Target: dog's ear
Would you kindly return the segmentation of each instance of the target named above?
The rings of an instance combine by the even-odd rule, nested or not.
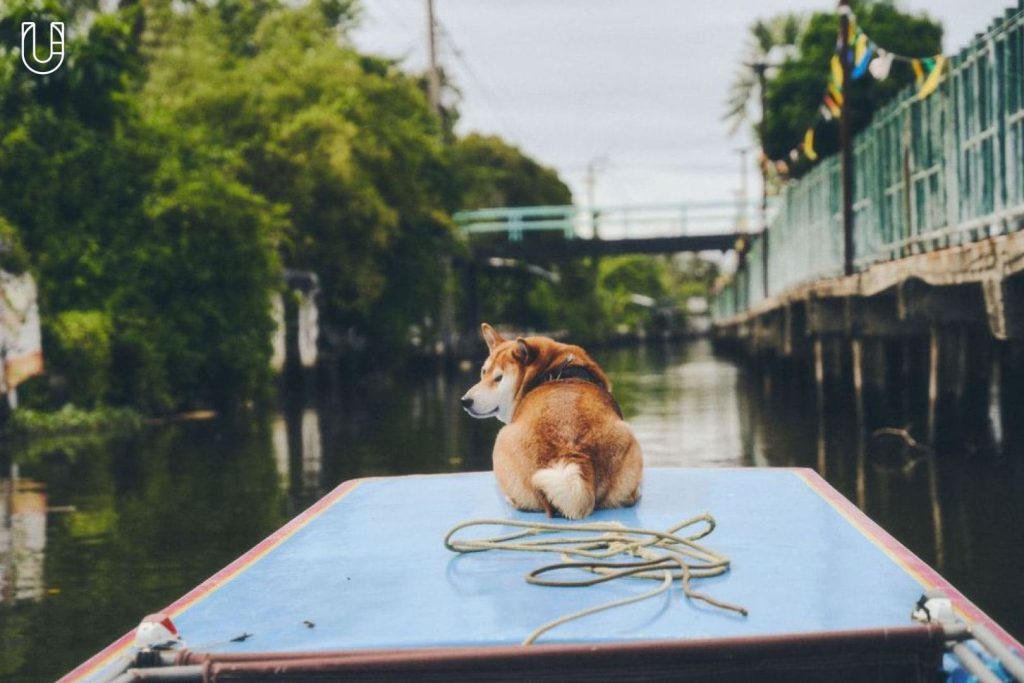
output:
[[[525,338],[520,337],[516,339],[516,347],[513,352],[513,357],[523,364],[525,365],[530,363],[537,355],[537,349],[530,345]]]
[[[481,323],[481,334],[488,347],[488,350],[491,351],[498,345],[504,342],[505,340],[492,326],[487,323]]]

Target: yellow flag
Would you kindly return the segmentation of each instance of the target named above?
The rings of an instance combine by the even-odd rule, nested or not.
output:
[[[814,131],[813,126],[808,128],[805,134],[803,144],[803,151],[805,155],[809,160],[814,161],[818,159],[818,155],[814,149]]]
[[[854,64],[860,64],[862,61],[868,45],[868,38],[866,34],[862,33],[857,36],[855,43],[855,49]]]
[[[841,115],[841,110],[839,106],[830,95],[826,95],[823,100],[823,104],[830,117],[836,118]]]
[[[921,86],[917,96],[918,100],[922,100],[930,95],[937,88],[941,74],[946,61],[945,55],[939,55],[934,58],[935,62],[934,66],[927,78]]]
[[[832,80],[834,84],[841,88],[843,84],[843,72],[842,65],[838,54],[833,54],[831,61],[831,68]]]
[[[836,88],[834,84],[829,84],[828,89],[828,93],[832,99],[835,103],[837,107],[842,107],[844,100],[842,93]]]
[[[922,65],[921,60],[917,59],[912,59],[911,65],[915,74],[915,80],[919,88],[924,78],[924,73]]]

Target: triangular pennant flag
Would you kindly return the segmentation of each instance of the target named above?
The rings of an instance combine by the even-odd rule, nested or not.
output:
[[[814,149],[814,130],[813,126],[806,130],[802,145],[803,153],[809,160],[814,161],[819,157]]]
[[[934,60],[934,66],[918,92],[917,99],[922,100],[930,95],[937,88],[946,59],[944,55],[938,55]]]
[[[868,66],[868,70],[874,78],[881,81],[886,79],[890,72],[894,57],[892,54],[878,47],[876,57],[872,60]]]
[[[825,95],[823,102],[824,102],[824,107],[828,110],[830,115],[829,118],[839,117],[841,113],[841,108],[830,95]]]
[[[915,82],[920,88],[924,78],[924,73],[921,61],[920,59],[913,59],[911,63],[915,76]]]
[[[921,60],[926,73],[930,73],[934,68],[936,63],[934,58],[926,58]]]
[[[858,50],[851,76],[852,80],[857,80],[864,76],[867,71],[872,59],[873,54],[876,46],[868,41],[866,35],[861,34],[857,44]],[[863,41],[863,48],[861,51],[861,44]]]
[[[833,118],[833,114],[829,107],[826,104],[822,104],[819,108],[819,113],[823,120],[827,121],[831,121]]]
[[[839,55],[834,53],[831,59],[831,74],[832,82],[840,88],[843,86],[843,70]]]
[[[865,33],[859,33],[854,42],[854,65],[858,64],[863,60],[868,44],[868,39]]]
[[[799,151],[795,148],[789,151],[789,158],[792,163],[796,163],[799,159]]]
[[[843,96],[839,89],[833,84],[829,84],[828,89],[828,93],[831,97],[837,107],[842,107],[844,100]]]

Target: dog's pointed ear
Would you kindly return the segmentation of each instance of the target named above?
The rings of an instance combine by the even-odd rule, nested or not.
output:
[[[481,334],[488,347],[488,350],[491,351],[498,345],[504,342],[505,340],[492,326],[487,323],[481,323]]]
[[[537,349],[530,345],[528,341],[521,337],[516,338],[516,346],[512,356],[525,365],[531,362],[537,355]]]

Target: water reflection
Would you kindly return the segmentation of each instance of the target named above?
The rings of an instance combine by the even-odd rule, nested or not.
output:
[[[302,412],[301,423],[301,454],[302,494],[307,497],[320,497],[322,493],[321,477],[323,458],[323,449],[319,413],[315,409],[307,408]]]
[[[737,392],[738,370],[733,364],[713,358],[701,347],[692,347],[677,353],[668,351],[664,354],[640,353],[635,356],[636,366],[627,372],[617,354],[607,354],[616,393],[640,443],[647,466],[735,466],[746,464],[748,454],[758,450],[753,443],[744,444],[742,439],[752,433],[741,430],[742,412],[748,408]]]
[[[52,680],[135,625],[141,616],[165,606],[256,543],[343,480],[361,476],[488,469],[498,421],[471,420],[458,406],[458,398],[475,380],[473,371],[459,374],[384,379],[330,391],[304,391],[283,401],[280,412],[238,420],[165,426],[132,438],[99,438],[41,443],[16,456],[19,476],[4,479],[1,533],[0,680]],[[958,409],[956,418],[937,422],[958,428],[928,456],[909,451],[898,441],[870,437],[875,427],[924,423],[921,402],[908,391],[865,395],[865,422],[858,425],[851,397],[823,391],[823,405],[817,401],[813,377],[739,365],[713,354],[706,342],[681,347],[654,345],[639,349],[598,350],[594,355],[612,377],[616,394],[651,466],[806,466],[824,473],[831,483],[922,558],[939,567],[963,591],[1019,638],[1024,636],[1024,595],[1019,587],[1017,567],[1024,561],[1024,473],[1021,440],[1005,437],[1000,450],[992,433],[1015,426],[1004,414],[1009,384],[981,392],[977,407]],[[48,506],[75,506],[70,514],[44,516]]]
[[[0,479],[0,605],[17,601],[39,601],[44,595],[43,567],[46,542],[47,497],[42,483],[20,477],[17,465],[11,465],[9,478]]]

